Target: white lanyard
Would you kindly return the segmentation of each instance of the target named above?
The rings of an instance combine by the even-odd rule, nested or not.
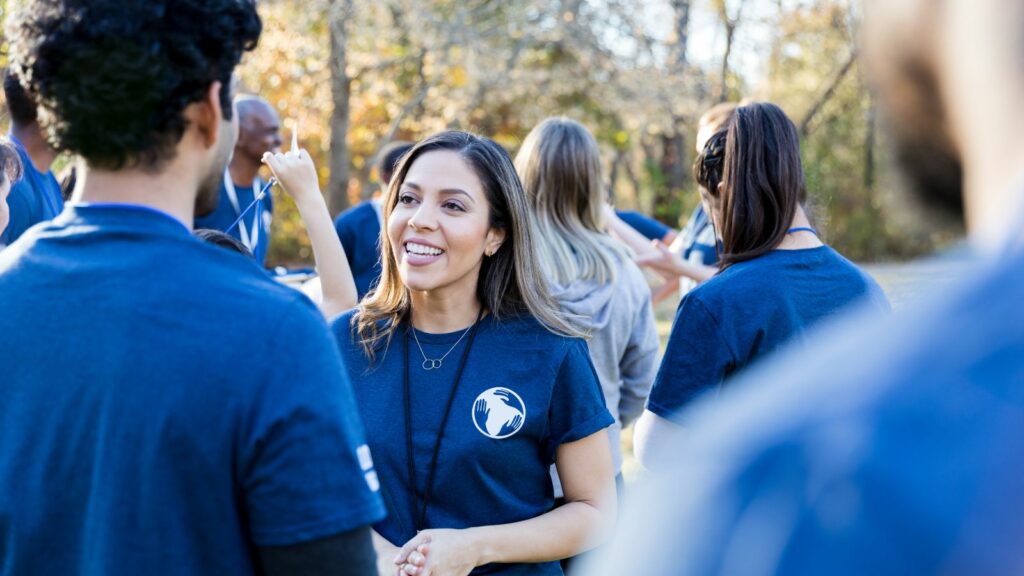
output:
[[[249,250],[255,254],[259,238],[260,224],[260,207],[257,206],[253,216],[251,231],[247,228],[244,219],[238,223],[240,240]],[[241,207],[238,199],[236,190],[228,169],[226,167],[224,178],[224,185],[228,198],[234,209],[236,218],[241,216]],[[252,185],[253,194],[258,194],[262,187],[262,182],[257,176]]]

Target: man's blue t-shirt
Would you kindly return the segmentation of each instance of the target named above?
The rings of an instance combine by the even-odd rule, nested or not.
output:
[[[684,260],[692,263],[711,266],[717,262],[717,240],[712,222],[704,210],[702,204],[698,204],[691,215],[686,225],[680,233],[683,249],[681,255]]]
[[[225,232],[239,240],[251,250],[257,263],[264,264],[271,237],[271,225],[273,210],[273,200],[272,189],[268,191],[262,199],[245,214],[241,222],[228,232],[228,228],[238,219],[240,213],[246,210],[266,183],[257,178],[252,186],[237,186],[232,183],[238,206],[232,200],[227,185],[227,175],[221,182],[218,207],[211,214],[195,218],[195,228],[215,229]],[[255,232],[255,242],[253,242],[254,225],[259,227]]]
[[[44,173],[39,172],[32,163],[30,158],[17,139],[10,137],[17,151],[23,167],[23,176],[18,182],[13,183],[7,201],[11,218],[7,227],[0,235],[0,245],[8,245],[14,242],[29,228],[35,224],[53,219],[60,213],[64,205],[63,198],[59,184],[51,170]]]
[[[648,216],[636,211],[616,210],[616,215],[627,224],[649,240],[663,240],[672,230],[670,227]]]
[[[815,248],[795,250],[775,250],[757,258],[732,265],[688,293],[679,304],[665,353],[648,400],[648,409],[662,417],[670,418],[695,397],[720,385],[736,372],[795,337],[800,337],[809,327],[860,300],[870,298],[877,306],[887,309],[888,303],[882,291],[872,279],[827,245]]]
[[[380,251],[380,237],[381,229],[379,209],[372,199],[349,209],[339,215],[335,222],[335,228],[340,239],[353,275],[359,300],[361,300],[378,282],[381,274]]]
[[[679,468],[637,492],[641,496],[623,520],[619,554],[591,573],[652,575],[742,572],[776,574],[887,575],[926,574],[1021,574],[1021,543],[1024,539],[1024,345],[1024,251],[1018,251],[965,276],[966,281],[930,301],[885,318],[857,314],[825,329],[819,338],[743,374],[714,402],[698,406],[672,456]]]
[[[496,319],[490,316],[481,319],[449,416],[437,462],[436,476],[423,528],[463,528],[523,521],[550,511],[555,504],[549,469],[559,445],[579,440],[613,424],[584,341],[555,336],[530,317]],[[351,329],[354,309],[338,317],[332,324],[347,372],[355,385],[356,396],[390,516],[375,527],[391,543],[401,546],[415,535],[414,512],[421,504],[439,427],[468,337],[453,347],[464,331],[446,334],[416,333],[427,357],[436,359],[452,349],[439,369],[423,370],[423,358],[415,341],[408,337],[404,325],[395,333],[388,350],[379,350],[372,366]],[[408,347],[416,486],[410,484],[407,462],[402,366]],[[480,567],[475,573],[528,574],[563,574],[558,562]]]
[[[349,383],[330,332],[315,306],[299,292],[275,283],[249,258],[196,240],[185,226],[164,213],[134,205],[73,205],[48,224],[37,226],[0,255],[0,341],[0,439],[0,572],[16,574],[253,574],[255,547],[296,544],[333,535],[381,520],[384,505],[368,484],[376,482]]]

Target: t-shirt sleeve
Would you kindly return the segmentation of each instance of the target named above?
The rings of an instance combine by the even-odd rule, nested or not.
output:
[[[661,365],[658,371],[647,405],[648,410],[664,418],[671,418],[682,408],[699,395],[718,386],[736,363],[733,352],[723,337],[717,321],[702,302],[691,293],[686,296],[680,304]]]
[[[553,387],[549,419],[550,434],[546,449],[548,463],[554,463],[555,453],[560,445],[580,440],[613,424],[614,420],[606,406],[598,377],[592,364],[586,344],[583,340],[573,340],[568,344],[568,348],[556,375],[556,380]]]
[[[336,345],[323,320],[311,304],[304,300],[292,306],[271,342],[273,362],[250,419],[243,441],[241,474],[251,533],[257,546],[290,545],[333,535],[381,520],[386,513],[378,493],[379,488],[350,382],[344,372]]]
[[[23,189],[12,189],[7,198],[7,202],[9,210],[9,222],[7,227],[0,235],[4,244],[9,245],[18,239],[32,224],[32,211]],[[24,184],[16,184],[15,187],[24,186]]]
[[[625,222],[646,238],[653,240],[662,240],[671,232],[671,228],[664,224],[656,220],[641,213],[633,211],[617,211],[617,215]]]

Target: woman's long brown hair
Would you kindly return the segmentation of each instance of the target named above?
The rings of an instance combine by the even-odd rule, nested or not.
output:
[[[411,303],[409,292],[400,277],[393,247],[388,232],[388,223],[398,200],[398,194],[410,168],[419,157],[428,152],[444,150],[457,152],[474,171],[482,184],[488,204],[490,227],[505,230],[505,238],[499,249],[490,257],[484,258],[477,286],[477,299],[496,318],[529,313],[542,325],[556,334],[578,337],[585,335],[560,310],[541,272],[536,253],[536,236],[529,219],[529,204],[508,152],[492,140],[462,131],[447,131],[432,136],[418,143],[399,161],[383,202],[383,221],[381,240],[382,275],[378,286],[363,299],[353,320],[353,328],[368,358],[373,361],[376,350],[387,346],[395,330],[409,315]]]
[[[784,238],[797,210],[806,197],[806,188],[800,155],[799,137],[795,125],[778,106],[770,103],[752,103],[737,108],[734,116],[725,129],[724,156],[721,160],[721,186],[709,182],[708,191],[715,205],[722,247],[719,261],[722,268],[758,257],[777,248]],[[721,145],[721,134],[710,139],[697,161],[705,165],[723,151],[711,149]]]

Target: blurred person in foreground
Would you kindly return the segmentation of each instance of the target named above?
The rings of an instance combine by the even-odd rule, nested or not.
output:
[[[1024,2],[907,0],[897,3],[871,0],[865,3],[864,52],[867,68],[890,121],[898,156],[907,174],[933,206],[964,212],[971,239],[983,262],[964,282],[916,308],[889,318],[851,318],[819,335],[816,346],[781,356],[693,414],[684,448],[671,456],[686,466],[649,484],[627,510],[615,551],[586,574],[1020,574],[1024,567],[1019,545],[1024,538],[1024,396],[1024,316],[1020,304],[1024,286],[1024,107]]]
[[[33,227],[0,255],[0,292],[4,305],[0,335],[0,552],[2,572],[14,574],[372,574],[374,561],[368,525],[385,516],[350,386],[325,322],[313,304],[295,290],[276,284],[252,261],[201,241],[190,234],[193,217],[216,207],[218,186],[237,134],[237,113],[232,106],[233,72],[243,53],[256,47],[262,24],[250,0],[146,0],[120,1],[40,0],[27,4],[9,28],[12,66],[42,104],[40,117],[55,147],[81,156],[78,184],[69,206],[51,222]]]

